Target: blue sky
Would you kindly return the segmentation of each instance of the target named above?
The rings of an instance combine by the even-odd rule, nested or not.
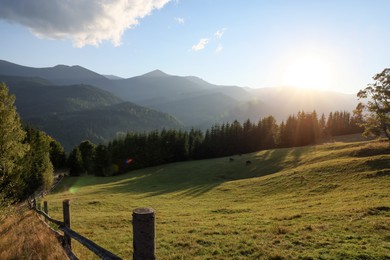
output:
[[[65,1],[73,5],[67,7],[62,0],[47,1],[43,0],[1,0],[0,17],[0,30],[2,37],[0,44],[0,59],[33,67],[47,67],[59,64],[82,66],[102,74],[112,74],[126,78],[146,73],[158,68],[169,74],[198,76],[212,83],[243,86],[255,88],[285,85],[302,85],[306,87],[316,87],[350,93],[355,93],[372,81],[371,77],[390,65],[390,0],[361,1],[357,0],[274,0],[270,1],[254,0],[182,0],[178,1],[160,0],[101,0],[97,1],[81,0]],[[106,4],[103,9],[100,3]]]

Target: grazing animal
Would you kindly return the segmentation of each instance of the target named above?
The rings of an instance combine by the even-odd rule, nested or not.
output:
[[[233,158],[229,158],[229,162],[233,162],[235,160]]]
[[[246,165],[250,165],[252,162],[249,160],[247,160],[246,163]]]

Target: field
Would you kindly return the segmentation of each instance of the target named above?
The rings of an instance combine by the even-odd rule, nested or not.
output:
[[[88,176],[67,178],[55,192],[45,198],[49,203],[49,213],[57,219],[62,219],[62,200],[71,199],[72,228],[125,259],[132,259],[132,227],[131,222],[132,210],[138,207],[153,207],[156,212],[156,253],[158,259],[352,259],[390,259],[390,150],[388,142],[380,141],[362,142],[342,142],[297,148],[268,150],[250,154],[232,156],[233,162],[225,158],[169,164],[135,171],[120,176],[103,178]],[[89,258],[84,251],[80,253],[85,258]],[[249,166],[244,162],[251,160]]]

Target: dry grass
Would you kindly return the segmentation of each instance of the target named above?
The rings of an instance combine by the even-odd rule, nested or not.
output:
[[[29,210],[25,207],[20,207],[0,222],[0,259],[32,259],[36,260],[43,259],[68,259],[60,244],[54,235],[42,221],[37,217],[33,211]]]

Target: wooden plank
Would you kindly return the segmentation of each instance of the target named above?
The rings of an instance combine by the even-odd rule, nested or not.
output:
[[[67,235],[74,239],[86,247],[98,256],[104,259],[110,260],[113,259],[113,260],[122,259],[116,255],[100,246],[95,243],[67,227],[65,226],[60,226],[59,228]]]
[[[44,201],[44,210],[43,210],[46,215],[48,215],[48,202],[46,201]],[[45,221],[48,222],[48,220],[45,216]]]
[[[64,222],[60,221],[57,220],[52,218],[45,213],[46,212],[36,210],[37,213],[44,216],[46,219],[54,223],[59,226],[63,226],[64,224]]]

